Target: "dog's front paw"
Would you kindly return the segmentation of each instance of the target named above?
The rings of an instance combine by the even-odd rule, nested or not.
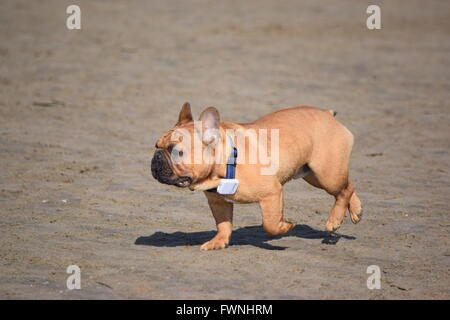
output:
[[[228,242],[226,239],[220,238],[215,237],[209,241],[205,242],[200,248],[202,250],[212,250],[223,249],[227,247],[228,246]]]

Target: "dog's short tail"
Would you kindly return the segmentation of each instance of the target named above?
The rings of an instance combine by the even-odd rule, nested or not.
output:
[[[334,118],[337,114],[338,113],[334,110],[330,109],[327,111],[331,113],[330,114],[334,116]]]

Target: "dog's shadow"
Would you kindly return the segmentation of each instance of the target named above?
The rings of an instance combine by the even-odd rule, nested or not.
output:
[[[243,227],[233,231],[232,237],[229,245],[250,245],[269,250],[283,250],[289,247],[277,246],[271,245],[268,241],[279,239],[286,237],[297,237],[307,239],[321,239],[324,244],[334,245],[342,238],[355,241],[356,237],[330,232],[316,230],[306,225],[296,225],[292,230],[285,234],[277,236],[271,236],[266,234],[261,226],[257,226]],[[193,246],[200,245],[214,237],[216,233],[215,231],[187,232],[182,232],[178,231],[173,233],[156,232],[149,236],[142,236],[136,239],[135,245],[144,245],[160,247]]]

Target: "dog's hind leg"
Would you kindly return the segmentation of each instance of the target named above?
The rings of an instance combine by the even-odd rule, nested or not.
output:
[[[356,224],[357,223],[361,220],[362,216],[362,209],[361,202],[355,191],[354,191],[350,199],[348,207],[350,215],[351,221]]]
[[[329,140],[329,146],[318,150],[314,153],[308,166],[311,168],[312,172],[303,178],[312,185],[323,189],[335,197],[335,203],[330,212],[329,218],[326,223],[326,231],[333,231],[339,228],[345,216],[348,207],[351,219],[355,223],[360,220],[361,206],[359,199],[355,193],[353,187],[348,178],[349,166],[349,159],[353,143],[353,137],[347,129]]]
[[[333,183],[330,182],[326,179],[319,180],[315,174],[312,173],[304,178],[307,182],[316,187],[323,189],[335,197],[335,203],[332,208],[328,219],[326,223],[326,231],[334,231],[338,229],[342,223],[348,208],[356,209],[356,205],[361,203],[354,192],[353,186],[348,182],[347,178],[340,183],[336,183],[339,178],[335,176]],[[356,216],[351,216],[352,222],[357,223],[353,220],[357,215],[356,210],[352,211]]]
[[[326,231],[334,231],[338,229],[341,225],[350,202],[350,199],[354,192],[352,185],[349,182],[346,187],[342,188],[338,193],[334,195],[336,200],[334,205],[331,210],[329,217],[326,223]]]

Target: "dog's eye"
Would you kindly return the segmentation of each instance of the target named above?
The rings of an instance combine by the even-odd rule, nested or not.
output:
[[[172,156],[176,158],[181,157],[183,157],[184,153],[182,150],[180,150],[173,145],[169,145],[167,148],[167,150]]]

